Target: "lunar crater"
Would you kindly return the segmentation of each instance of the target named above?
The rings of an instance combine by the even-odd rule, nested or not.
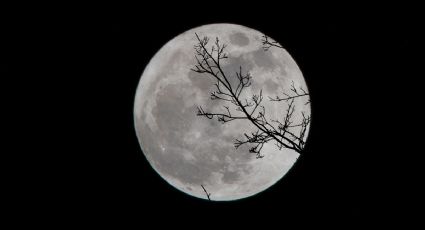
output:
[[[244,33],[240,32],[235,32],[237,33],[233,33],[228,37],[230,37],[230,41],[232,45],[235,45],[243,47],[243,46],[247,46],[249,43],[250,42],[249,39]]]

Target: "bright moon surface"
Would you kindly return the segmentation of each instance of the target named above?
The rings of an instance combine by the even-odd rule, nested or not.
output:
[[[235,79],[235,73],[241,65],[243,73],[250,71],[252,78],[252,85],[245,90],[241,98],[250,98],[262,89],[264,98],[263,104],[270,119],[283,119],[288,105],[284,102],[270,102],[268,97],[283,96],[283,92],[290,92],[291,82],[307,91],[305,80],[298,66],[285,49],[272,47],[265,52],[261,41],[263,33],[243,26],[231,24],[211,24],[188,30],[169,41],[155,54],[143,72],[137,89],[134,107],[134,117],[136,133],[143,152],[154,170],[171,185],[181,191],[195,197],[208,199],[201,185],[211,194],[210,199],[218,201],[229,201],[248,197],[265,190],[281,179],[295,163],[300,154],[290,149],[278,149],[273,141],[264,145],[262,152],[263,158],[257,159],[255,154],[248,151],[250,146],[247,144],[235,149],[234,144],[235,139],[244,139],[243,134],[255,131],[255,127],[246,120],[236,120],[223,124],[214,119],[197,116],[197,106],[201,106],[207,111],[213,112],[220,111],[228,102],[210,99],[210,94],[214,89],[214,82],[210,76],[192,71],[196,63],[194,45],[198,44],[195,33],[201,37],[208,36],[210,40],[207,47],[211,47],[217,36],[222,44],[227,44],[225,51],[229,57],[221,61],[221,65],[228,78]],[[301,111],[310,114],[310,105],[305,103],[308,98],[293,101],[296,107],[294,122],[302,120]]]

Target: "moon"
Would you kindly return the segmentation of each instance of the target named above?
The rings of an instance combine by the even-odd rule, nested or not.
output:
[[[287,108],[284,102],[271,102],[268,97],[282,96],[282,92],[289,92],[291,83],[308,91],[302,72],[290,54],[283,48],[272,47],[266,51],[261,41],[263,33],[244,26],[232,24],[210,24],[191,29],[173,38],[156,53],[146,67],[140,79],[135,96],[134,109],[135,130],[142,150],[153,169],[167,182],[175,188],[189,195],[203,199],[208,199],[202,186],[211,194],[210,199],[216,201],[229,201],[249,197],[265,190],[280,180],[297,161],[299,154],[291,149],[280,149],[272,142],[265,143],[262,152],[263,158],[257,159],[255,154],[248,152],[249,146],[242,146],[236,149],[234,145],[235,139],[244,138],[243,134],[253,132],[255,127],[244,120],[236,120],[222,124],[215,119],[208,119],[197,115],[197,105],[212,111],[220,109],[227,102],[223,101],[211,100],[210,94],[214,89],[214,81],[206,75],[191,71],[196,64],[194,45],[198,44],[195,33],[200,37],[209,36],[211,45],[217,37],[222,44],[226,44],[227,59],[223,59],[221,64],[225,73],[232,78],[241,66],[244,72],[249,71],[252,76],[252,85],[243,93],[247,96],[263,91],[264,105],[269,116],[276,119],[282,118]],[[294,100],[297,110],[310,113],[310,105],[304,100]],[[297,112],[295,119],[299,119],[301,115]],[[307,130],[305,136],[309,135]]]

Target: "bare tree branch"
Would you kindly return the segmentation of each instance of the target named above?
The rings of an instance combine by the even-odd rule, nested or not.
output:
[[[266,51],[272,47],[282,48],[283,50],[283,47],[277,42],[269,38],[268,36],[264,35],[262,37],[262,42],[264,51]]]
[[[300,123],[294,123],[293,118],[295,110],[294,100],[299,97],[308,96],[308,94],[303,88],[296,89],[293,82],[290,89],[293,95],[283,94],[287,97],[280,98],[280,97],[273,98],[269,97],[270,101],[284,101],[288,103],[288,107],[286,112],[281,121],[277,120],[269,120],[267,117],[266,109],[262,104],[264,98],[262,90],[250,97],[242,97],[242,92],[252,84],[252,77],[250,73],[243,70],[241,65],[233,76],[224,72],[221,66],[221,60],[228,58],[228,56],[225,52],[226,44],[220,44],[220,40],[216,38],[215,43],[209,46],[209,38],[205,37],[201,38],[195,33],[198,43],[194,46],[195,52],[196,65],[191,70],[209,77],[215,80],[215,89],[210,95],[211,100],[217,100],[229,103],[229,106],[225,105],[221,111],[212,112],[206,111],[199,105],[197,115],[211,119],[216,118],[219,122],[224,123],[236,120],[245,120],[255,126],[255,131],[250,133],[243,133],[243,139],[236,139],[234,144],[235,148],[248,144],[251,146],[248,152],[255,153],[257,158],[263,158],[261,152],[265,144],[273,141],[279,149],[286,148],[291,149],[301,154],[305,144],[304,136],[310,121],[310,117],[302,113],[303,119]],[[264,35],[263,45],[268,44],[268,48],[273,46],[283,48],[276,42],[271,41]],[[232,85],[229,77],[233,77],[237,80],[236,84]]]
[[[294,83],[292,80],[290,91],[291,89],[292,95],[286,94],[288,93],[283,92],[283,95],[286,97],[281,97],[277,96],[274,98],[270,97],[268,98],[272,101],[285,101],[287,102],[296,98],[300,97],[309,96],[309,93],[308,93],[301,87],[297,90],[294,85]],[[309,100],[304,104],[306,105],[310,103],[310,100]]]
[[[202,184],[201,186],[203,189],[208,199],[208,200],[212,200],[210,199],[211,193],[208,193],[204,186]]]

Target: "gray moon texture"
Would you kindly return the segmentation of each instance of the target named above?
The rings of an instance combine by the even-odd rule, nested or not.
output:
[[[300,155],[296,152],[288,149],[278,149],[274,143],[270,142],[264,145],[262,153],[263,158],[257,159],[254,153],[248,153],[249,146],[234,147],[235,138],[243,139],[243,133],[256,130],[245,120],[236,120],[223,124],[214,119],[197,116],[197,106],[201,106],[209,111],[219,110],[226,102],[209,99],[215,82],[205,74],[196,73],[190,70],[196,63],[194,46],[197,42],[195,32],[201,37],[208,36],[212,46],[217,36],[221,43],[227,44],[226,51],[229,57],[221,62],[223,69],[228,76],[234,77],[236,71],[242,66],[243,72],[248,71],[252,74],[252,85],[244,92],[246,97],[263,90],[264,104],[268,115],[275,119],[282,118],[287,108],[285,102],[269,102],[268,97],[282,96],[282,92],[289,92],[291,83],[308,90],[302,73],[295,61],[285,49],[272,47],[265,52],[261,40],[263,33],[250,28],[233,24],[210,24],[191,29],[173,38],[155,54],[143,72],[137,88],[134,106],[134,119],[136,133],[142,150],[153,169],[167,182],[178,190],[195,197],[208,199],[201,185],[211,194],[210,199],[217,201],[229,201],[249,197],[265,190],[280,180],[294,164]],[[310,105],[303,99],[294,101],[297,111],[294,120],[301,119],[301,110],[310,114]]]

